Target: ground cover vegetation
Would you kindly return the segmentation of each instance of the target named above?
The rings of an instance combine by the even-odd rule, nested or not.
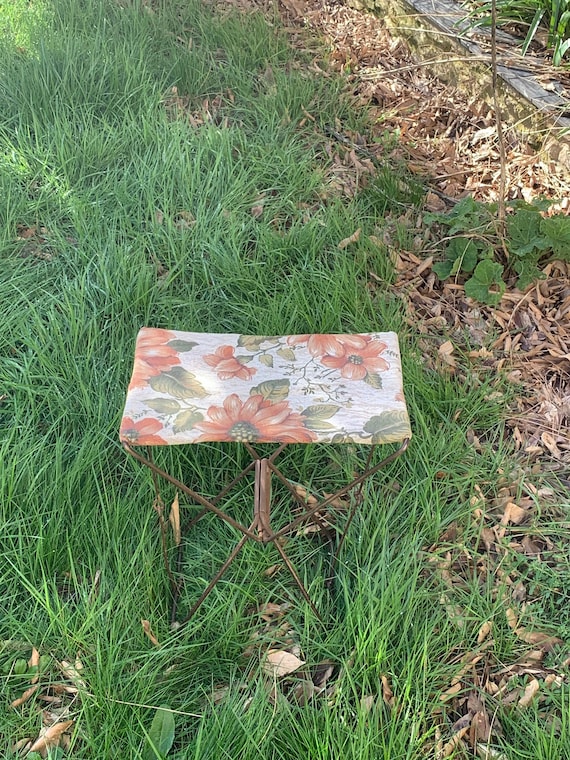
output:
[[[428,362],[397,290],[384,219],[419,213],[424,193],[392,156],[392,136],[363,186],[361,158],[339,138],[367,134],[367,113],[354,108],[341,79],[310,69],[319,42],[307,40],[305,52],[291,50],[276,17],[271,25],[260,13],[222,15],[199,3],[3,2],[0,55],[0,746],[4,757],[159,758],[418,758],[427,756],[545,759],[570,757],[567,506],[549,469],[513,459],[500,431],[513,386],[466,364],[452,373]],[[325,586],[327,545],[308,531],[289,548],[323,616],[322,622],[299,602],[275,559],[257,546],[247,546],[232,572],[186,627],[170,626],[170,588],[163,564],[149,475],[124,456],[116,438],[136,331],[144,324],[175,329],[274,334],[395,329],[401,334],[407,395],[415,433],[410,451],[367,490],[365,507],[353,522],[331,590]],[[226,556],[236,537],[215,521],[204,520],[182,543],[180,615]],[[288,452],[289,472],[309,491],[339,483],[361,463],[360,452],[305,448]],[[211,493],[240,453],[229,446],[162,452],[170,467]],[[239,515],[250,509],[251,493],[237,491],[232,506]]]

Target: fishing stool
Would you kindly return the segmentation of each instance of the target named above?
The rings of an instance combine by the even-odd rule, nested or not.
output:
[[[191,608],[184,622],[192,617],[239,554],[247,540],[274,545],[299,590],[317,616],[318,612],[284,547],[284,539],[310,522],[322,528],[325,514],[344,497],[350,494],[350,504],[335,554],[335,561],[360,501],[364,481],[405,452],[412,434],[402,387],[401,363],[397,335],[393,332],[346,335],[312,334],[281,336],[259,336],[186,332],[144,327],[137,336],[133,369],[120,430],[120,439],[126,451],[152,471],[156,493],[155,506],[161,506],[158,478],[165,479],[202,508],[191,522],[191,526],[210,512],[235,529],[240,537],[230,555]],[[370,448],[363,471],[332,494],[307,498],[307,490],[287,478],[276,465],[276,458],[289,444],[368,444]],[[152,455],[154,447],[231,441],[243,445],[252,459],[215,497],[206,497],[156,465]],[[247,526],[223,509],[223,500],[236,484],[250,474],[254,477],[253,515]],[[277,528],[272,527],[271,483],[273,476],[285,486],[297,504],[297,512]],[[377,445],[399,442],[401,446],[375,465],[372,456]],[[276,443],[277,447],[270,456],[263,456],[255,449],[256,444]],[[169,567],[163,533],[163,552],[175,597],[180,586]]]

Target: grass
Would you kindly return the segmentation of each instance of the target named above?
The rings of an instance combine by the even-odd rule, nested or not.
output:
[[[82,660],[80,696],[66,701],[75,722],[66,758],[142,758],[155,707],[164,703],[176,713],[175,758],[420,758],[435,741],[442,694],[456,671],[452,656],[473,646],[480,624],[501,611],[493,589],[473,585],[459,597],[466,619],[460,630],[449,616],[426,551],[449,525],[471,526],[471,498],[477,485],[492,493],[509,464],[500,433],[501,408],[487,380],[445,377],[424,367],[392,282],[388,254],[368,239],[382,228],[384,215],[420,201],[420,192],[402,195],[399,168],[387,164],[370,186],[349,198],[331,187],[325,127],[365,130],[367,116],[352,109],[340,79],[309,75],[304,56],[291,52],[285,37],[258,15],[217,17],[202,3],[139,4],[67,0],[30,4],[4,1],[0,57],[0,301],[4,306],[0,348],[0,462],[2,544],[0,552],[0,665],[3,669],[0,746],[7,758],[17,740],[38,737],[42,719],[35,696],[13,710],[8,704],[30,686],[30,673],[17,674],[16,661],[28,658],[33,645],[47,658],[38,695],[62,680],[61,661]],[[251,545],[186,629],[170,632],[168,584],[162,564],[149,476],[121,452],[117,434],[136,332],[145,324],[176,329],[274,334],[395,329],[401,333],[407,394],[415,435],[411,449],[366,491],[366,509],[357,516],[344,549],[332,596],[322,585],[327,555],[309,538],[291,549],[325,618],[321,624],[303,604],[295,604],[286,617],[307,663],[334,662],[334,693],[301,705],[282,697],[272,705],[256,654],[244,657],[251,635],[261,629],[251,607],[290,597],[287,581],[262,575],[275,559]],[[501,740],[513,757],[567,758],[570,739],[567,717],[548,727],[532,709],[522,720],[507,712]],[[223,558],[236,537],[215,521],[204,520],[190,538],[183,564],[188,578],[183,605]],[[300,482],[339,482],[358,456],[301,448],[287,455]],[[204,448],[163,453],[175,471],[194,474],[212,492],[218,469],[239,452]],[[382,703],[380,675],[389,676],[399,709]],[[544,624],[560,615],[555,590],[544,598]],[[550,695],[556,715],[567,715],[568,688]],[[361,227],[361,241],[340,251],[337,244]],[[552,582],[548,570],[524,567],[539,583]],[[473,428],[485,443],[479,453],[465,439]],[[161,645],[152,646],[140,622],[148,619]],[[518,642],[504,625],[504,654]],[[236,492],[235,510],[246,509],[249,495]],[[212,692],[228,686],[227,698],[215,705]],[[262,199],[264,212],[259,219],[250,211]],[[173,119],[175,94],[184,106]],[[367,286],[368,272],[375,273],[375,290]]]

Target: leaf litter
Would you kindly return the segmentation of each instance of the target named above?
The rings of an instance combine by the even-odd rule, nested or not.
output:
[[[19,658],[13,662],[11,674],[17,672],[26,683],[23,691],[11,701],[10,708],[14,710],[23,710],[38,716],[39,723],[36,735],[28,735],[14,741],[10,751],[23,758],[32,753],[37,753],[42,757],[48,757],[50,751],[59,748],[67,752],[72,746],[72,741],[76,726],[74,715],[79,709],[82,692],[87,691],[87,684],[82,673],[83,665],[78,655],[73,661],[59,660],[49,655],[41,655],[38,648],[32,646],[30,658],[26,662]],[[23,651],[30,648],[23,641],[17,648]],[[6,646],[11,642],[3,642],[4,648],[14,648]]]
[[[250,610],[250,616],[254,624],[248,643],[242,654],[243,662],[255,665],[249,671],[252,677],[257,673],[261,673],[263,687],[269,701],[275,705],[285,700],[292,704],[303,705],[320,697],[331,699],[336,691],[341,669],[338,664],[331,661],[324,661],[311,665],[303,655],[295,628],[288,616],[293,606],[288,602],[279,603],[268,602]],[[227,685],[217,685],[210,696],[209,703],[216,705],[228,699],[237,692],[241,695],[242,708],[245,712],[251,704],[255,690],[255,680],[244,677],[242,681],[231,687]]]
[[[483,621],[473,636],[473,648],[463,652],[458,650],[449,652],[449,665],[453,674],[441,695],[441,707],[432,715],[436,725],[435,757],[445,758],[460,750],[472,752],[467,756],[504,758],[495,747],[504,734],[498,715],[500,711],[525,711],[535,704],[542,719],[554,726],[560,719],[549,697],[552,691],[570,684],[568,642],[543,627],[547,624],[540,614],[540,597],[534,599],[530,589],[534,570],[538,570],[541,563],[558,561],[548,554],[556,548],[553,542],[542,535],[536,518],[539,510],[546,508],[554,495],[549,489],[535,490],[529,486],[526,494],[515,495],[516,487],[506,485],[509,479],[505,478],[502,486],[494,498],[486,498],[481,488],[471,501],[472,529],[452,523],[427,551],[434,582],[443,588],[441,602],[452,621],[461,620],[467,643],[469,634],[471,614],[462,608],[462,599],[470,593],[474,579],[482,588],[492,583],[494,601],[501,603],[494,618]],[[495,638],[510,635],[512,643],[512,655],[509,662]]]

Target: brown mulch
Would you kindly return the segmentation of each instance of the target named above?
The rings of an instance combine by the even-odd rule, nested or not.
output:
[[[328,76],[332,70],[343,74],[355,105],[367,109],[371,124],[365,136],[346,131],[341,124],[332,125],[325,148],[330,160],[329,191],[351,196],[386,162],[405,163],[409,171],[429,187],[425,202],[426,211],[446,211],[467,194],[482,202],[497,201],[500,170],[499,149],[493,112],[477,92],[468,93],[442,82],[417,60],[402,40],[393,39],[380,18],[329,0],[242,0],[212,0],[219,10],[262,11],[270,21],[278,11],[291,43],[313,59],[309,67],[318,75]],[[387,222],[377,235],[388,248],[397,267],[396,292],[405,299],[411,328],[420,335],[426,365],[452,374],[469,370],[486,375],[502,373],[519,386],[516,403],[508,411],[508,426],[516,449],[532,463],[560,472],[570,465],[569,425],[570,421],[570,264],[551,261],[544,270],[545,278],[523,293],[510,286],[497,308],[475,303],[466,297],[461,282],[440,283],[430,266],[441,251],[441,246],[412,209]],[[528,137],[506,124],[508,199],[530,201],[541,196],[556,201],[553,208],[557,213],[570,214],[570,176],[561,162],[547,159],[536,150]],[[390,228],[402,223],[414,237],[413,250],[397,250],[390,245]],[[386,137],[397,137],[396,146],[386,156]],[[326,63],[321,55],[323,38],[328,50]]]
[[[409,169],[438,193],[457,199],[469,194],[480,201],[496,201],[498,196],[499,156],[494,117],[491,109],[478,91],[468,94],[441,81],[414,57],[403,41],[393,39],[380,18],[328,0],[281,0],[279,7],[286,23],[305,27],[325,38],[329,48],[328,67],[344,74],[357,103],[366,107],[375,126],[371,131],[371,138],[380,137],[387,132],[399,136],[399,146],[395,154],[405,159]],[[570,177],[560,161],[544,160],[531,145],[530,139],[507,125],[506,132],[509,198],[529,201],[539,196],[562,200],[562,209],[570,214]],[[436,197],[427,197],[429,210],[439,210],[445,207]],[[300,40],[293,34],[294,41],[300,46],[306,45],[306,34]],[[381,145],[372,143],[368,149],[382,152]],[[316,67],[323,65],[321,61],[315,61]],[[250,0],[235,0],[238,4]]]
[[[466,297],[462,285],[452,282],[440,283],[426,260],[411,252],[394,252],[398,276],[395,288],[405,293],[410,327],[421,334],[420,344],[426,365],[445,373],[462,375],[467,370],[483,379],[501,373],[518,386],[515,404],[508,409],[507,425],[516,449],[532,463],[539,460],[551,470],[568,473],[570,462],[570,439],[568,435],[570,418],[570,264],[552,261],[545,268],[546,279],[538,283],[524,293],[512,288],[505,293],[499,306],[495,308],[476,303]]]

